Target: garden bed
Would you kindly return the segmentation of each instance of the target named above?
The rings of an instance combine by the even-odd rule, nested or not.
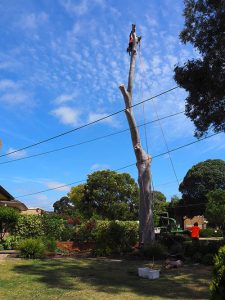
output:
[[[62,250],[71,251],[78,251],[92,250],[94,247],[94,243],[92,242],[88,242],[84,243],[69,241],[58,241],[56,245],[58,246],[56,247]]]

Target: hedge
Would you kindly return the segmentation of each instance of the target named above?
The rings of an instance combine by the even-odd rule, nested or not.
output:
[[[224,300],[225,298],[225,246],[224,246],[220,248],[217,255],[215,256],[214,261],[213,279],[210,286],[211,295],[211,299],[214,300]]]
[[[131,221],[98,221],[95,228],[92,233],[93,238],[95,242],[94,254],[100,256],[104,255],[117,254],[121,254],[130,251],[135,244],[137,243],[138,239],[138,226],[137,222]]]
[[[205,229],[202,229],[200,232],[200,237],[222,237],[223,235],[223,231],[219,229],[216,230],[216,229],[209,227]]]
[[[13,233],[22,239],[37,237],[45,236],[60,240],[63,239],[63,233],[66,227],[66,221],[59,217],[54,215],[20,215],[17,224]]]

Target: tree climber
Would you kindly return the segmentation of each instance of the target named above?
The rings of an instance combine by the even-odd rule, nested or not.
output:
[[[136,44],[140,43],[141,39],[141,36],[137,37],[136,34],[136,25],[134,24],[132,24],[132,29],[129,36],[129,42],[128,46],[127,51],[129,54],[130,56],[133,50],[134,50],[136,54],[136,49],[133,49],[134,45],[134,40],[136,40]]]

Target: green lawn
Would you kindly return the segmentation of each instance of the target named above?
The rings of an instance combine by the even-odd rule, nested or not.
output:
[[[96,299],[100,300],[111,299],[155,299],[209,299],[209,293],[208,288],[211,277],[211,268],[202,266],[184,266],[183,268],[163,271],[160,278],[154,281],[140,278],[137,275],[137,268],[145,265],[144,261],[126,261],[87,259],[28,260],[12,259],[0,260],[0,299],[7,300],[21,299],[25,300],[32,299],[52,299]]]

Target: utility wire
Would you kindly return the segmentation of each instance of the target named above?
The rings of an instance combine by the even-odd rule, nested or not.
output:
[[[219,132],[205,137],[201,139],[188,143],[170,150],[159,154],[157,155],[152,156],[152,159],[162,156],[166,154],[168,154],[168,152],[173,152],[191,145],[202,141],[206,139],[210,138],[223,132]],[[17,196],[15,198],[19,199],[23,197],[34,195],[50,191],[60,189],[60,188],[70,186],[74,184],[80,183],[85,181],[87,179],[82,179],[84,180],[81,180],[63,185],[53,188],[40,191],[28,194]],[[128,168],[132,166],[136,165],[137,162],[115,169],[114,171],[117,171]]]
[[[160,127],[164,142],[165,145],[168,153],[169,157],[173,172],[177,182],[179,188],[179,182],[178,178],[173,162],[172,157],[171,157],[167,141],[165,135],[162,125],[159,119],[159,117],[156,106],[153,100],[153,107],[154,107],[157,118],[157,119],[159,122]]]
[[[169,152],[169,149],[165,134],[163,128],[162,123],[160,121],[158,113],[156,104],[155,103],[154,98],[152,101],[153,107],[155,111],[156,117],[158,120],[158,121],[162,135],[165,146],[168,152],[169,157],[173,172],[177,182],[179,188],[179,182],[178,178],[173,161],[171,156]],[[139,58],[141,69],[142,71],[142,60],[141,56],[140,45],[139,46]],[[146,142],[147,152],[148,154],[148,148],[147,135],[146,126],[145,128],[145,136]],[[143,107],[144,119],[145,117],[144,102],[143,104]],[[151,88],[147,81],[147,85],[149,85],[149,90],[151,90]],[[152,184],[153,186],[153,182],[152,180]],[[153,190],[154,192],[154,189]]]
[[[32,144],[16,150],[0,155],[0,157],[8,156],[12,154],[16,153],[29,148],[34,147],[39,145],[50,141],[65,135],[69,134],[73,132],[89,126],[106,119],[125,111],[126,109],[137,106],[141,104],[146,102],[163,95],[169,92],[178,88],[180,86],[176,86],[156,95],[142,101],[124,109],[117,111],[106,116],[80,126],[70,130],[51,137]]]
[[[130,130],[128,127],[127,129],[126,129],[102,136],[98,137],[78,143],[51,150],[44,152],[39,153],[28,156],[2,162],[0,162],[0,165],[4,164],[13,163],[13,162],[27,159],[39,156],[41,156],[55,152],[60,151],[74,147],[80,146],[81,145],[99,140],[113,136],[119,134],[123,133]],[[144,125],[150,124],[156,122],[160,121],[158,120],[162,120],[178,115],[184,113],[184,111],[183,111],[168,115],[159,119],[153,120],[139,125],[136,127],[146,126]]]

